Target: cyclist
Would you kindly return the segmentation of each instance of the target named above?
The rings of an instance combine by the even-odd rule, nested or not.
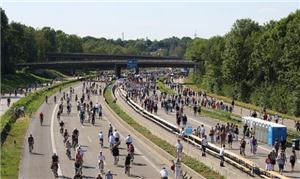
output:
[[[60,126],[60,133],[63,134],[64,130],[64,122],[62,121],[61,120],[59,124]]]
[[[117,165],[119,160],[119,147],[118,149],[119,143],[115,143],[117,144],[114,144],[112,148],[112,152],[114,159],[114,165]]]
[[[81,166],[83,162],[83,156],[79,150],[77,150],[75,161],[80,163]]]
[[[128,150],[128,154],[130,154],[131,158],[131,163],[133,161],[134,157],[134,147],[132,143],[130,145],[129,143]]]
[[[54,102],[55,104],[57,99],[55,95],[54,97]]]
[[[104,140],[103,142],[104,139],[104,136],[101,130],[98,135],[99,141],[99,143],[102,149],[103,145]]]
[[[44,117],[43,113],[41,112],[39,116],[40,116],[40,124],[42,125]]]
[[[127,143],[127,149],[129,146],[133,141],[132,137],[131,137],[129,133],[125,140],[126,145]]]
[[[52,161],[51,168],[56,178],[57,177],[58,177],[57,171],[58,169],[59,158],[56,154],[55,152],[52,156]]]
[[[48,103],[48,96],[46,94],[45,98],[45,102]]]
[[[58,121],[60,120],[60,116],[61,114],[60,109],[57,113],[57,117]]]
[[[75,161],[74,166],[75,170],[75,174],[80,174],[82,172],[81,169],[81,163],[79,161]]]
[[[104,172],[104,165],[105,157],[102,153],[102,151],[100,151],[98,158],[98,163],[99,169],[102,175]]]
[[[125,159],[125,175],[126,173],[129,177],[130,173],[130,168],[131,156],[132,155],[128,154]]]
[[[102,107],[100,103],[98,110],[99,108],[99,119],[102,119]]]
[[[69,140],[68,139],[65,143],[66,147],[66,154],[71,161],[71,148],[72,148],[71,144]]]
[[[81,174],[79,173],[81,172],[79,172],[75,174],[73,178],[74,179],[82,179],[83,178]]]
[[[111,124],[109,124],[108,137],[109,138],[113,132],[113,128]]]
[[[119,139],[120,137],[118,132],[116,128],[113,134],[114,138],[115,138],[115,142],[118,143],[119,141]]]
[[[66,128],[63,135],[64,139],[64,142],[65,144],[68,139],[69,135],[67,130]]]
[[[33,149],[34,141],[34,139],[31,133],[29,137],[28,137],[29,151],[31,153]]]
[[[109,141],[108,139],[110,148],[112,151],[113,146],[116,142],[115,143],[115,139],[112,133],[111,133],[109,137]]]
[[[71,110],[71,106],[70,102],[67,106],[67,113],[70,114]]]

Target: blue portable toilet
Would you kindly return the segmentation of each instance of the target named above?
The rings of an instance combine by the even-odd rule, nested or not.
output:
[[[268,143],[269,145],[273,145],[274,144],[276,139],[280,140],[278,141],[286,140],[287,136],[287,130],[286,126],[278,124],[275,123],[275,124],[269,126],[268,135]]]
[[[286,140],[287,136],[287,127],[281,124],[279,124],[267,121],[261,119],[248,116],[242,117],[243,119],[243,123],[247,123],[248,126],[253,128],[255,132],[255,136],[259,141],[269,144],[267,145],[272,145],[274,144],[276,139],[281,140],[279,141]]]

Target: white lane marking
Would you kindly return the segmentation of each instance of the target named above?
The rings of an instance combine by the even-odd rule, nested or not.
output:
[[[50,134],[51,132],[51,140],[53,153],[56,153],[57,154],[55,143],[54,136],[54,131],[53,133],[54,129],[53,131],[54,126],[53,128],[54,124],[55,112],[57,110],[58,104],[56,104],[53,111],[51,121]],[[58,175],[61,176],[62,176],[62,174],[60,164],[58,164]]]
[[[89,142],[92,143],[92,141],[90,137],[89,136],[87,137]]]
[[[142,159],[143,157],[145,161],[146,159],[146,163],[147,162],[158,172],[160,172],[161,169],[159,168],[152,162],[146,157],[143,155],[141,155]],[[103,119],[106,119],[113,127],[113,128],[117,129],[116,128],[111,122],[112,121],[107,120],[109,119],[103,116]],[[136,146],[135,149],[138,153],[142,153]],[[120,133],[119,133],[122,138],[126,138]]]

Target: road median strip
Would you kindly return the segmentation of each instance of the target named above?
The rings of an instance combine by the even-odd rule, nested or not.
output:
[[[131,117],[125,112],[121,109],[119,105],[115,103],[113,95],[112,85],[109,85],[109,86],[105,88],[104,95],[106,101],[110,108],[123,120],[140,133],[145,137],[158,146],[174,157],[178,156],[177,155],[175,146],[172,145],[166,141],[154,135],[146,128],[138,123]],[[185,154],[183,154],[183,163],[201,175],[206,178],[216,179],[220,178],[224,178],[226,177],[222,176],[218,173],[207,166],[203,163],[192,157]]]

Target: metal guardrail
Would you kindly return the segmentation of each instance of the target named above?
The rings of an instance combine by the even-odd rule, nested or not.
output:
[[[278,172],[272,171],[267,171],[261,168],[257,167],[255,163],[231,152],[225,151],[225,161],[234,166],[240,170],[252,176],[258,175],[259,176],[265,178],[278,178],[285,179],[288,178],[282,175],[281,176]],[[120,93],[122,98],[136,111],[141,114],[148,119],[149,119],[168,131],[177,134],[181,133],[180,132],[178,128],[178,127],[159,117],[147,111],[139,105],[137,104],[131,99],[130,98],[126,99],[126,95],[122,89],[120,89]],[[201,147],[201,145],[202,139],[194,135],[190,135],[192,136],[185,137],[184,140],[187,141],[195,146],[200,147]],[[218,158],[219,158],[219,153],[221,148],[213,144],[209,144],[207,148],[207,153],[208,153]],[[115,90],[114,88],[113,91]]]

